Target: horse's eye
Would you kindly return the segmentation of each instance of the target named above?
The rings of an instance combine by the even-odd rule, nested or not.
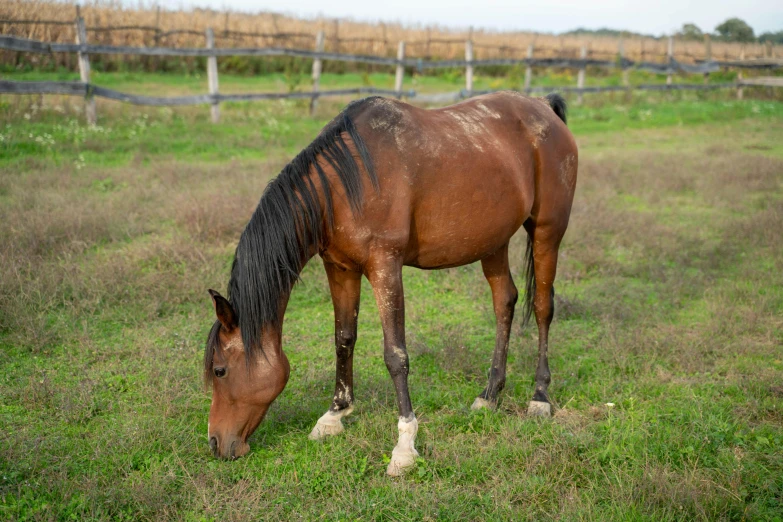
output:
[[[225,376],[226,374],[226,369],[223,367],[217,367],[215,368],[214,369],[214,373],[216,377],[221,378]]]

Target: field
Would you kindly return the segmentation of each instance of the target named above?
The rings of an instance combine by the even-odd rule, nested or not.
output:
[[[582,46],[587,46],[589,58],[612,60],[618,55],[619,38],[583,35],[560,35],[531,32],[524,19],[519,21],[519,30],[503,32],[464,28],[456,30],[444,27],[394,23],[369,23],[328,18],[299,18],[271,12],[248,13],[199,9],[189,11],[161,9],[102,1],[96,1],[80,6],[87,28],[132,27],[136,29],[88,32],[89,42],[113,45],[203,47],[206,27],[214,28],[218,47],[247,47],[280,46],[313,49],[316,32],[324,30],[326,51],[387,56],[396,56],[398,41],[407,41],[407,57],[428,57],[446,59],[464,59],[466,39],[474,40],[476,59],[524,57],[530,44],[534,45],[536,57],[578,57]],[[44,0],[6,0],[0,7],[0,33],[53,42],[75,42],[75,6]],[[629,36],[623,40],[626,57],[639,61],[665,62],[667,50],[667,38]],[[779,47],[768,49],[760,43],[715,42],[711,44],[712,59],[733,60],[743,56],[747,59],[781,55]],[[673,52],[678,61],[690,63],[707,55],[704,42],[677,39]],[[26,64],[38,69],[42,64],[41,59],[12,53],[0,54],[0,64]],[[75,69],[75,61],[71,57],[60,55],[53,59],[44,58],[42,63]],[[115,70],[129,65],[122,57],[109,56],[102,59],[104,65]],[[61,26],[16,21],[61,21]],[[169,31],[187,32],[156,37]]]
[[[384,472],[397,435],[394,391],[383,361],[378,311],[365,282],[354,367],[358,403],[343,435],[317,444],[306,439],[311,427],[330,404],[334,375],[331,303],[322,266],[313,259],[294,292],[284,327],[284,347],[293,367],[290,383],[251,440],[251,454],[232,463],[212,459],[206,440],[209,395],[200,383],[202,349],[214,315],[206,288],[225,289],[234,246],[267,181],[318,132],[344,101],[322,101],[316,118],[306,117],[306,101],[224,105],[221,124],[210,124],[206,108],[149,110],[101,102],[99,127],[86,127],[78,115],[79,100],[0,97],[0,484],[0,519],[235,520],[783,520],[783,103],[716,94],[592,96],[571,111],[569,125],[581,146],[577,199],[560,257],[555,318],[550,335],[551,395],[558,402],[554,419],[526,418],[535,369],[536,331],[514,324],[507,385],[498,412],[468,410],[485,383],[495,332],[489,289],[477,265],[442,271],[405,270],[411,396],[420,424],[417,446],[422,458],[405,479],[389,479]],[[524,235],[512,245],[513,270],[521,288]],[[123,86],[135,80],[108,74],[104,83]],[[167,90],[173,80],[163,78],[153,90]]]

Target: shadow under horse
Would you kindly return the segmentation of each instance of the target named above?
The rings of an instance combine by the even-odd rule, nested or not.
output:
[[[425,110],[395,100],[373,97],[351,103],[270,182],[238,243],[226,298],[210,289],[217,317],[207,340],[203,375],[213,391],[207,432],[212,453],[221,458],[237,458],[250,451],[247,441],[287,382],[290,368],[282,347],[282,324],[291,291],[304,265],[316,254],[323,259],[334,307],[336,359],[336,385],[331,407],[316,423],[309,437],[317,439],[342,432],[342,418],[353,411],[353,360],[362,275],[373,287],[383,329],[384,359],[394,384],[399,415],[399,439],[386,472],[398,476],[414,464],[417,454],[414,444],[418,426],[409,395],[402,266],[407,265],[427,269],[454,267],[480,261],[491,290],[497,323],[496,342],[487,386],[474,401],[473,408],[494,408],[505,383],[509,337],[518,292],[509,270],[508,247],[510,238],[523,226],[527,232],[525,322],[534,312],[539,332],[539,352],[535,391],[527,413],[550,416],[548,349],[548,331],[553,315],[554,287],[559,245],[567,228],[577,179],[578,153],[574,138],[566,126],[566,104],[559,94],[533,99],[512,91],[480,96],[445,108]]]

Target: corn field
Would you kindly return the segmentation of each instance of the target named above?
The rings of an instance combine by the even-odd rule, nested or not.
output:
[[[304,19],[267,12],[254,14],[197,9],[189,11],[173,11],[155,7],[129,8],[117,2],[97,1],[79,8],[88,28],[88,41],[94,44],[137,46],[200,47],[205,45],[204,30],[210,26],[214,29],[217,47],[283,47],[313,49],[317,31],[325,31],[325,51],[396,57],[398,41],[406,41],[406,57],[432,59],[464,59],[466,39],[473,40],[475,59],[506,58],[524,58],[532,44],[536,58],[560,57],[577,58],[585,45],[588,58],[611,60],[618,55],[620,39],[609,37],[558,35],[530,32],[489,32],[481,30],[460,31],[439,27],[409,27],[399,24],[376,24],[322,18]],[[2,34],[52,42],[71,43],[75,41],[74,20],[77,14],[76,5],[62,2],[5,0],[0,6],[0,30]],[[637,61],[666,61],[667,38],[627,37],[623,42],[625,57]],[[74,68],[76,58],[66,55],[34,56],[11,52],[0,52],[0,65],[20,67]],[[711,42],[712,59],[726,60],[760,58],[777,53],[761,44]],[[138,59],[134,61],[122,56],[103,56],[97,65],[106,70],[116,70],[128,65],[154,69],[176,68],[182,61],[187,68],[199,66],[196,59],[177,59],[178,64],[162,63],[158,60]],[[702,42],[675,40],[673,57],[682,62],[692,62],[706,58],[706,45]]]

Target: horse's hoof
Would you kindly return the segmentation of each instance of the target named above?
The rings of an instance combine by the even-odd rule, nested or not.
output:
[[[415,466],[415,460],[419,455],[415,448],[414,443],[418,428],[418,423],[412,412],[408,419],[400,417],[398,424],[399,437],[398,442],[392,452],[391,460],[387,468],[387,475],[394,477],[402,476],[409,469]]]
[[[541,401],[530,401],[527,412],[527,415],[530,416],[551,417],[551,404]]]
[[[336,412],[329,411],[320,418],[307,438],[314,441],[321,440],[329,436],[337,435],[345,431],[341,419],[348,415],[354,410],[352,406]]]
[[[474,401],[471,407],[471,410],[476,410],[485,409],[494,410],[497,406],[497,402],[490,401],[485,399],[481,397],[477,397]]]
[[[419,453],[415,449],[411,452],[398,452],[396,447],[392,454],[391,460],[387,468],[387,475],[394,477],[403,476],[407,471],[415,466],[415,460]]]
[[[311,440],[321,440],[329,436],[338,435],[344,431],[344,426],[339,418],[336,423],[330,424],[325,424],[319,421],[312,430],[308,437]]]

